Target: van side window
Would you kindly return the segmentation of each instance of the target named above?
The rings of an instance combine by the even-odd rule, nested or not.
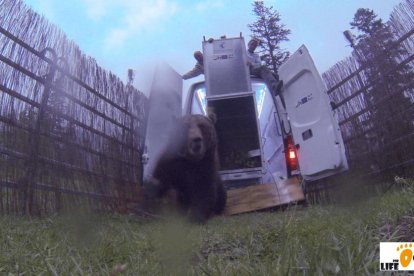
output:
[[[207,114],[206,101],[206,93],[204,84],[198,84],[194,89],[192,93],[191,108],[191,114],[202,114],[206,115]]]
[[[255,98],[257,107],[258,117],[259,118],[260,118],[262,111],[264,101],[266,93],[268,90],[266,85],[264,82],[254,81],[252,83],[252,88],[254,92],[255,90]]]

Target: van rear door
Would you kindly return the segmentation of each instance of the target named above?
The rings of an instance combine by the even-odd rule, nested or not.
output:
[[[172,124],[176,118],[182,117],[182,88],[183,84],[182,77],[175,70],[165,63],[160,63],[156,68],[154,73],[153,80],[149,97],[149,109],[145,142],[146,154],[148,156],[148,160],[144,166],[144,180],[152,174],[162,150],[166,147]]]
[[[284,84],[282,91],[282,96],[284,99],[292,130],[292,134],[297,148],[300,169],[304,179],[310,181],[320,179],[343,171],[348,169],[343,140],[341,134],[338,123],[335,117],[323,82],[306,47],[303,45],[279,68],[279,77],[283,80]]]

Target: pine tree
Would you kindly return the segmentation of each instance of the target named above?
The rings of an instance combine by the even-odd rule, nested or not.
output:
[[[377,155],[377,165],[381,168],[387,167],[391,164],[397,162],[395,155],[398,151],[395,144],[395,140],[413,133],[413,113],[405,112],[412,104],[409,98],[405,96],[404,91],[411,86],[409,83],[414,77],[414,73],[410,65],[398,66],[402,56],[406,51],[400,44],[396,44],[392,31],[389,26],[382,22],[372,10],[363,8],[357,10],[353,20],[350,24],[352,29],[356,29],[358,32],[355,48],[359,61],[364,68],[364,72],[367,80],[371,85],[367,92],[367,100],[372,107],[371,113],[370,124],[376,145],[376,151],[381,152]],[[404,151],[404,146],[398,150]]]
[[[252,5],[253,7],[253,15],[255,15],[257,20],[248,26],[254,37],[260,39],[262,43],[259,46],[259,52],[268,68],[276,72],[279,66],[289,57],[290,53],[279,46],[281,42],[290,40],[286,37],[290,34],[290,30],[285,28],[285,25],[281,24],[281,20],[280,15],[272,6],[268,7],[265,6],[263,1],[254,1]]]

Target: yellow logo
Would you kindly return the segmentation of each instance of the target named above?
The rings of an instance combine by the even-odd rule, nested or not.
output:
[[[406,243],[405,245],[401,244],[401,245],[397,247],[397,251],[400,252],[400,256],[399,258],[401,266],[405,268],[406,267],[408,267],[413,259],[412,243],[408,244]]]

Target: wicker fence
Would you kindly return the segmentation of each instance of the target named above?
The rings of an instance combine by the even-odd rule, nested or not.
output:
[[[351,56],[340,62],[323,74],[323,78],[328,88],[328,94],[334,105],[344,139],[348,159],[351,168],[351,172],[364,175],[413,176],[414,170],[414,79],[405,80],[404,84],[385,89],[387,85],[385,80],[408,73],[402,71],[403,67],[409,71],[413,72],[414,60],[414,0],[407,0],[395,8],[388,23],[395,37],[395,41],[391,47],[402,49],[401,53],[394,67],[383,71],[375,79],[367,77],[367,71],[371,66],[370,61],[365,59],[355,50]],[[378,121],[379,116],[373,116],[375,112],[384,112],[389,112]],[[374,106],[369,95],[375,92],[382,95],[375,95],[376,99]],[[372,88],[384,85],[384,89],[380,91]]]
[[[46,20],[26,7],[21,1],[11,0],[0,0],[0,213],[41,214],[80,204],[85,204],[99,210],[106,209],[124,210],[129,201],[134,201],[141,182],[141,159],[145,130],[147,99],[131,85],[131,78],[126,86],[114,75],[99,67],[94,59],[85,56],[73,42],[69,41],[61,31]]]

